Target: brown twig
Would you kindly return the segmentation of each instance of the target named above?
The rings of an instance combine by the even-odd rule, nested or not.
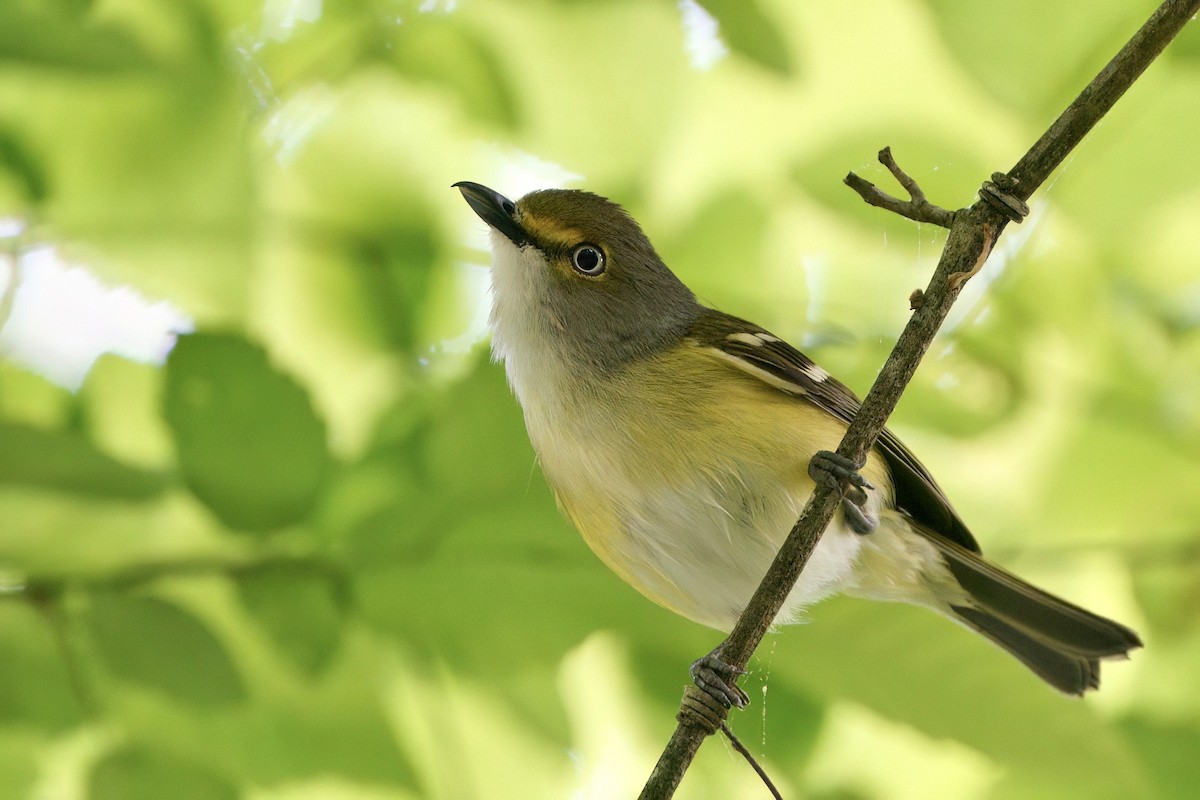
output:
[[[732,745],[747,761],[755,771],[776,800],[782,800],[782,796],[765,771],[744,745],[739,740],[726,723],[722,722],[720,729]]]
[[[885,147],[878,154],[879,161],[886,166],[897,181],[908,193],[910,200],[904,201],[885,192],[872,183],[850,171],[843,182],[855,191],[869,204],[895,213],[918,222],[925,222],[949,229],[954,213],[930,202],[916,181],[898,166],[891,153],[890,147]]]
[[[879,433],[967,278],[977,270],[1012,217],[984,199],[953,214],[944,251],[928,287],[837,450],[860,464]],[[1023,202],[1028,199],[1200,8],[1200,0],[1166,0],[1001,182],[994,180],[1000,191]],[[818,484],[768,572],[721,649],[725,662],[742,670],[779,611],[840,502],[839,494],[826,484]],[[707,733],[703,726],[682,716],[676,729],[639,796],[643,800],[663,800],[672,796]]]

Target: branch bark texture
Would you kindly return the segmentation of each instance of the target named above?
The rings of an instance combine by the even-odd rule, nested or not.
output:
[[[983,199],[954,213],[947,242],[930,283],[839,446],[838,452],[861,463],[877,438],[967,278],[979,270],[1011,217]],[[1200,9],[1200,0],[1166,0],[1009,172],[1002,187],[1019,200],[1027,200]],[[840,493],[819,483],[769,570],[722,648],[722,659],[730,665],[743,670],[792,589],[839,504]],[[706,735],[705,729],[683,712],[678,725],[642,791],[640,800],[664,800],[672,796]]]

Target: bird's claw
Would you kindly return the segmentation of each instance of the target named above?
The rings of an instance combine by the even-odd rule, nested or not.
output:
[[[871,515],[866,509],[869,498],[867,491],[875,488],[858,471],[863,465],[855,462],[851,459],[836,452],[823,450],[815,453],[809,463],[808,470],[810,476],[818,483],[829,483],[842,492],[843,513],[848,526],[856,533],[862,535],[871,533],[878,527],[878,519]]]
[[[816,482],[834,482],[839,486],[844,483],[848,486],[847,494],[856,489],[865,502],[866,495],[865,490],[875,488],[858,472],[863,465],[839,453],[825,450],[815,452],[810,461],[808,467],[809,476]]]
[[[749,703],[749,697],[735,682],[738,676],[745,674],[745,670],[737,668],[723,661],[719,656],[720,646],[718,648],[694,662],[690,668],[690,674],[695,685],[726,708],[743,708]]]

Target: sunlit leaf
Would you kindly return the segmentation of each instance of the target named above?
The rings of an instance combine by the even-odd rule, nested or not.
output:
[[[200,708],[237,702],[243,698],[242,681],[222,644],[204,623],[181,607],[157,598],[105,593],[94,596],[89,605],[86,620],[98,652],[109,670],[120,679],[138,686],[163,692],[174,699]]]
[[[44,744],[37,736],[18,733],[0,737],[0,763],[4,764],[4,768],[0,770],[0,796],[9,797],[28,797],[33,794],[39,777],[38,762]]]
[[[302,386],[270,365],[264,352],[241,337],[225,334],[200,334],[182,337],[168,360],[164,413],[173,433],[185,480],[192,491],[229,525],[246,530],[264,531],[302,521],[312,510],[325,481],[331,460],[325,446],[325,429]]]

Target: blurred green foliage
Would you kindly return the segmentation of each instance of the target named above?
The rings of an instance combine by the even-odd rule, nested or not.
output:
[[[633,797],[669,733],[686,666],[719,638],[648,603],[604,569],[555,511],[500,370],[485,357],[482,226],[448,185],[471,178],[513,195],[566,177],[627,204],[677,271],[710,303],[769,325],[864,391],[904,320],[907,294],[927,277],[943,235],[866,207],[839,182],[849,169],[887,186],[873,153],[887,143],[937,203],[963,205],[990,171],[1007,168],[1153,9],[1153,2],[1024,2],[1006,10],[942,0],[826,4],[697,0],[716,20],[727,54],[706,70],[693,65],[684,2],[197,0],[10,0],[0,5],[0,217],[24,222],[5,252],[47,244],[103,279],[184,308],[202,332],[182,338],[163,367],[104,357],[76,394],[0,360],[0,797],[60,800],[543,797]],[[764,645],[747,681],[756,704],[733,723],[791,798],[1192,798],[1200,785],[1200,255],[1193,237],[1200,210],[1200,30],[1193,23],[1034,200],[1035,217],[1009,231],[984,273],[973,280],[892,423],[934,469],[990,554],[1045,586],[1138,627],[1148,644],[1129,664],[1106,667],[1104,691],[1081,702],[1057,696],[989,645],[918,609],[833,600]],[[732,751],[713,741],[702,752],[679,797],[758,797],[764,791]]]

